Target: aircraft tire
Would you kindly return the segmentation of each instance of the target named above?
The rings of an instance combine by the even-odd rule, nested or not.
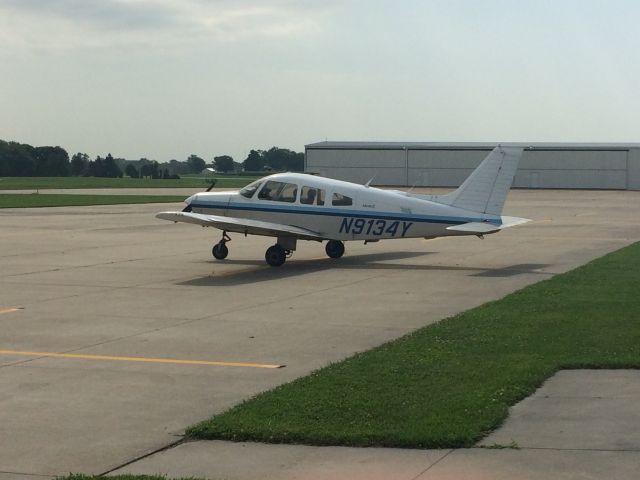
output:
[[[328,256],[335,259],[342,257],[345,251],[344,243],[340,241],[332,240],[327,242],[325,249]]]
[[[267,249],[265,255],[265,259],[268,264],[273,267],[277,267],[283,265],[286,259],[286,252],[281,246],[276,244],[272,246]]]
[[[212,253],[215,258],[219,260],[221,260],[225,259],[228,255],[228,248],[224,242],[220,242],[216,244],[215,244],[212,249]]]

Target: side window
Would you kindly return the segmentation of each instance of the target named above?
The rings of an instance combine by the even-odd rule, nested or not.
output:
[[[278,198],[275,200],[292,203],[296,201],[296,199],[298,188],[296,184],[286,183],[279,193]]]
[[[258,199],[265,200],[287,202],[291,203],[295,202],[297,194],[297,185],[295,184],[275,181],[267,181],[264,186],[260,191],[258,195]]]
[[[333,193],[332,200],[332,205],[335,206],[349,206],[353,204],[352,198],[341,194],[336,192],[337,193]]]
[[[301,190],[301,194],[300,203],[304,204],[313,205],[313,204],[320,205],[324,205],[325,194],[324,190],[312,187],[303,186]]]

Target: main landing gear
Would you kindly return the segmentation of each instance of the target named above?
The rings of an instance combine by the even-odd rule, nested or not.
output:
[[[273,267],[277,267],[283,265],[285,262],[287,255],[292,252],[286,250],[281,246],[279,244],[275,244],[267,249],[265,255],[265,259],[268,264]]]
[[[227,245],[226,247],[226,242],[231,241],[231,239],[226,232],[223,232],[222,238],[219,243],[215,244],[212,249],[212,254],[216,259],[221,260],[225,259],[228,255],[229,251]]]
[[[275,267],[282,266],[288,256],[291,256],[292,252],[296,250],[297,242],[297,238],[287,237],[278,237],[277,243],[266,250],[265,256],[265,260],[270,266]]]
[[[276,244],[269,247],[266,251],[265,256],[265,260],[267,264],[273,267],[277,267],[282,266],[285,262],[287,257],[291,256],[292,252],[296,250],[297,239],[289,237],[279,237]],[[224,231],[222,238],[218,243],[213,246],[212,251],[213,256],[219,260],[225,259],[228,255],[229,251],[226,243],[232,239]],[[325,249],[328,256],[335,259],[342,257],[345,251],[345,247],[343,242],[335,240],[331,240],[327,242]]]
[[[327,242],[325,249],[327,255],[331,258],[336,259],[342,257],[345,251],[345,247],[343,242],[335,240],[331,240]]]

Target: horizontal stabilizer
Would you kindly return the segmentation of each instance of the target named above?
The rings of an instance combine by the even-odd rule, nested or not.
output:
[[[476,222],[471,222],[447,227],[446,229],[452,231],[457,231],[469,233],[480,234],[485,234],[494,233],[500,230],[500,226],[495,225],[490,223]]]
[[[471,222],[447,227],[447,230],[463,232],[473,234],[485,234],[494,233],[504,229],[523,224],[532,220],[516,217],[502,216],[501,219],[502,223],[498,225],[486,222]]]
[[[502,216],[501,219],[502,223],[500,227],[500,229],[508,228],[527,223],[531,221],[530,219],[517,217],[506,216]]]

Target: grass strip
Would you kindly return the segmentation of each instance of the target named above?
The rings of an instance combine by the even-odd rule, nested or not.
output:
[[[188,188],[192,187],[204,189],[210,184],[210,179],[201,176],[197,177],[186,177],[178,179],[145,179],[123,178],[83,177],[4,177],[0,178],[0,190],[63,189],[102,188]],[[216,188],[240,188],[260,177],[256,176],[216,176]]]
[[[141,475],[131,474],[111,475],[107,477],[96,475],[74,474],[69,474],[71,475],[56,477],[56,480],[105,480],[106,478],[110,480],[167,480],[167,477],[163,475]],[[175,479],[176,480],[199,480],[195,477],[185,477],[187,478]]]
[[[20,208],[43,207],[77,206],[100,205],[130,204],[151,203],[163,203],[184,202],[185,196],[139,195],[87,195],[65,194],[0,194],[0,208]]]
[[[222,414],[188,429],[187,436],[192,438],[322,445],[376,446],[414,448],[439,448],[470,447],[505,421],[509,407],[533,393],[544,381],[560,369],[595,368],[640,368],[640,242],[571,271],[527,287],[503,298],[423,328],[411,334],[322,369],[295,381],[258,395]]]

